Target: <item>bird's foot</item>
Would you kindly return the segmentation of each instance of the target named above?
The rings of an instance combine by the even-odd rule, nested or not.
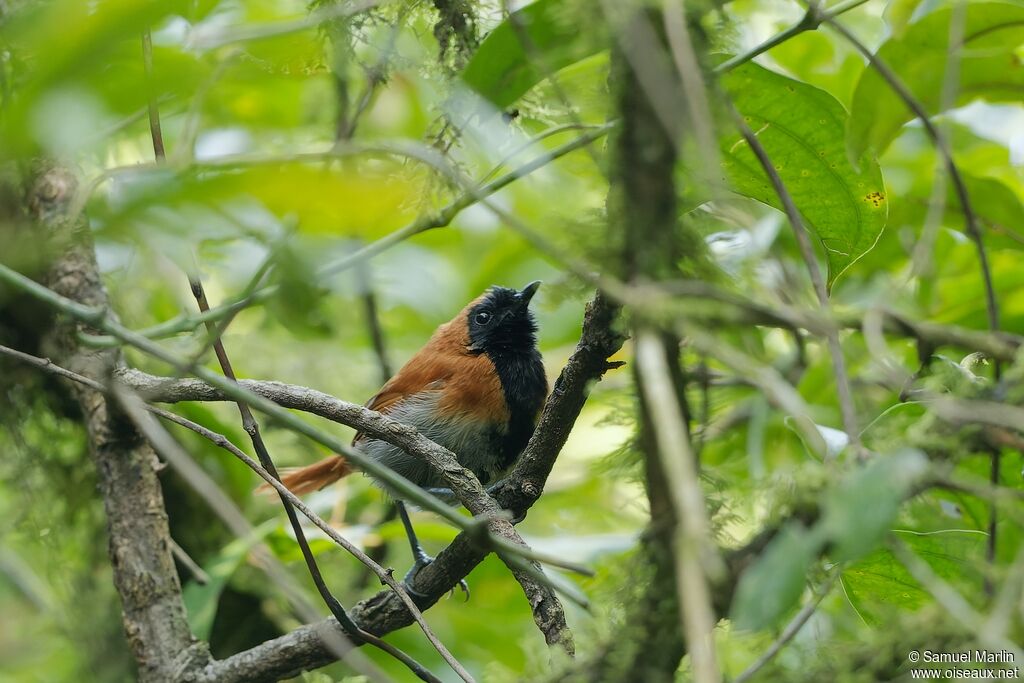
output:
[[[421,599],[427,599],[427,595],[413,588],[416,575],[425,567],[434,561],[433,557],[424,552],[421,552],[416,555],[414,563],[403,579],[403,583],[406,589],[413,597]],[[465,597],[465,601],[468,602],[470,595],[468,584],[465,579],[460,579],[458,584]],[[454,595],[454,586],[450,591],[449,595]]]

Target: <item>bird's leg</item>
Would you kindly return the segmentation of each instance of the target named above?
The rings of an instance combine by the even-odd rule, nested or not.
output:
[[[412,524],[406,507],[403,501],[397,499],[395,503],[409,542],[412,553],[414,564],[402,581],[410,593],[417,597],[424,598],[427,596],[412,587],[417,574],[421,569],[434,561],[433,557],[426,553],[419,541]],[[466,579],[460,579],[459,584],[468,602],[470,593]]]

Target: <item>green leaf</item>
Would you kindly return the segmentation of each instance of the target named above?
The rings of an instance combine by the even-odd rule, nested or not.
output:
[[[858,172],[846,157],[844,132],[847,116],[841,104],[825,91],[778,74],[749,62],[725,76],[723,82],[741,113],[764,147],[801,214],[826,251],[829,289],[843,272],[875,245],[885,225],[888,205],[880,168],[874,159],[860,159]],[[720,139],[723,166],[727,177],[736,192],[780,209],[782,205],[770,182],[750,148],[738,133],[732,132]]]
[[[603,47],[593,31],[581,29],[580,18],[564,0],[539,0],[513,13],[487,36],[463,71],[462,78],[468,86],[499,108],[507,107],[550,74],[597,52]]]
[[[209,579],[205,585],[193,581],[184,587],[183,597],[192,633],[199,639],[207,640],[215,618],[220,595],[228,581],[242,563],[250,550],[268,534],[280,525],[277,519],[271,519],[256,527],[250,535],[236,539],[223,548],[221,552],[203,568]]]
[[[819,525],[820,532],[833,544],[831,555],[836,561],[852,561],[864,556],[880,543],[889,529],[908,490],[926,470],[927,460],[919,451],[909,449],[892,455],[876,456],[868,465],[849,476],[836,488],[830,491],[824,503],[825,513]]]
[[[980,97],[994,101],[1019,101],[1024,84],[1024,66],[1015,54],[1024,42],[1024,6],[1004,2],[967,3],[963,34],[963,44],[954,51],[959,60],[956,106]],[[880,47],[876,54],[899,78],[930,115],[943,111],[943,84],[949,45],[950,23],[955,11],[946,8],[927,15],[909,27],[902,37],[890,39]],[[862,74],[854,94],[848,133],[848,148],[852,159],[869,150],[881,154],[913,114],[873,67]]]
[[[857,611],[864,619],[873,624],[884,623],[894,609],[912,611],[932,602],[933,598],[887,548],[878,548],[842,572],[842,579],[846,594]],[[983,584],[983,575],[979,569],[984,561],[985,535],[971,530],[948,529],[930,533],[900,532],[899,537],[910,549],[929,565],[938,576],[967,591],[973,585],[976,589]]]
[[[737,629],[756,630],[772,626],[796,604],[804,588],[807,572],[820,546],[819,535],[810,533],[800,525],[791,523],[781,530],[768,546],[756,563],[742,574],[731,609],[731,616]]]

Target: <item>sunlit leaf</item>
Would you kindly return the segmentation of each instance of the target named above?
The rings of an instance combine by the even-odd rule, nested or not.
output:
[[[592,33],[581,29],[579,18],[562,0],[538,0],[515,13],[491,32],[479,47],[462,74],[462,78],[468,86],[500,108],[507,107],[551,73],[597,52],[602,46]]]
[[[888,204],[879,165],[872,159],[860,158],[859,171],[846,158],[844,132],[847,116],[840,103],[823,90],[785,77],[749,62],[722,79],[737,107],[764,147],[797,207],[824,247],[828,266],[828,286],[832,285],[840,275],[875,244],[885,225]],[[780,209],[782,204],[751,149],[736,131],[720,139],[723,166],[726,177],[737,192]]]
[[[861,617],[873,624],[882,623],[892,610],[915,610],[931,602],[931,596],[887,548],[879,548],[843,571],[842,577],[845,593]],[[939,577],[957,584],[981,584],[982,578],[977,568],[983,559],[985,535],[968,531],[949,530],[937,533],[919,534],[908,532],[899,533],[898,538],[931,567]]]
[[[922,0],[890,0],[883,11],[883,15],[890,27],[894,36],[898,37],[902,36],[913,15],[922,2]]]
[[[966,4],[966,18],[962,27],[963,43],[956,48],[958,79],[955,104],[962,104],[981,97],[992,101],[1019,101],[1024,84],[1024,69],[1017,51],[1024,43],[1024,6],[1006,3],[979,2]],[[943,110],[943,86],[949,49],[950,23],[957,15],[957,9],[945,8],[927,15],[910,26],[902,37],[890,39],[879,48],[877,55],[899,78],[929,114],[933,115]],[[913,114],[873,67],[863,73],[855,91],[849,125],[849,153],[854,160],[870,149],[881,154]]]

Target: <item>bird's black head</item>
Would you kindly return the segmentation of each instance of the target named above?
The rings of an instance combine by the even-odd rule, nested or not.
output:
[[[529,309],[530,300],[541,284],[538,280],[518,290],[496,286],[492,286],[480,300],[468,310],[467,321],[471,351],[485,352],[529,351],[535,349],[537,327],[533,314]]]

